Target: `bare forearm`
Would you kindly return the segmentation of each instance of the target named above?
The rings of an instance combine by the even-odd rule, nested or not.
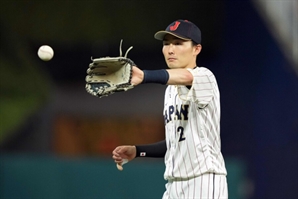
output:
[[[192,85],[193,77],[191,73],[188,70],[184,69],[167,69],[167,71],[169,74],[169,79],[167,83],[169,85]]]

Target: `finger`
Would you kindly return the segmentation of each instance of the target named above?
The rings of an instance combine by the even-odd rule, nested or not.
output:
[[[113,154],[119,154],[120,147],[118,147],[114,149],[112,153]]]
[[[123,159],[121,158],[114,158],[114,162],[117,163],[121,163],[122,165]]]
[[[122,163],[122,159],[114,159],[114,162],[117,163]]]
[[[114,158],[114,155],[116,157],[120,157],[120,154],[118,152],[114,152],[112,153]]]
[[[122,161],[123,157],[122,155],[118,154],[114,154],[112,157],[113,159],[118,161]]]
[[[120,146],[116,148],[113,152],[114,155],[121,156],[124,152],[125,154],[125,147]]]

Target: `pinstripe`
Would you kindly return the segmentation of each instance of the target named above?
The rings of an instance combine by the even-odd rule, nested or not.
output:
[[[192,154],[190,148],[189,150],[189,145],[186,145],[187,149],[187,153],[189,157],[190,160],[192,158]],[[193,162],[189,162],[189,164],[190,164],[192,169],[191,169],[193,173],[192,174],[191,176],[195,175],[194,170],[195,165],[193,165]],[[194,141],[194,138],[193,136],[195,135],[191,134],[189,135],[192,137],[191,140]],[[195,152],[194,150],[196,157],[198,157],[197,152],[196,154],[196,150]],[[195,144],[193,141],[193,147]],[[192,125],[191,126],[192,128]]]
[[[220,198],[221,192],[221,188],[223,187],[220,186],[221,184],[221,178],[220,180],[219,185],[218,191],[219,189],[218,199]]]
[[[203,177],[200,179],[201,183],[200,182],[201,186],[200,197],[201,198],[204,196],[202,194],[204,189],[203,184]]]
[[[163,196],[163,199],[228,199],[227,187],[226,180],[226,176],[224,175],[219,175],[212,173],[206,173],[202,175],[195,178],[192,178],[188,180],[179,180],[169,181],[166,186],[166,190]],[[185,185],[187,183],[191,184],[191,187],[190,185],[188,190]],[[183,194],[182,190],[183,190],[186,189],[187,193],[188,194]],[[198,190],[196,191],[194,193],[194,190]],[[194,194],[191,194],[191,190],[192,192]]]
[[[178,183],[175,183],[176,189],[175,187],[176,192],[175,199],[177,196],[177,199],[179,194],[178,189]]]
[[[185,160],[182,155],[180,152],[180,154],[183,160],[184,166],[186,164],[185,161]],[[185,190],[181,189],[182,190],[182,194],[185,195],[184,191]],[[178,148],[181,148],[179,146],[178,146]],[[179,166],[179,170],[180,172],[180,168]],[[182,186],[182,185],[181,184],[181,186]],[[179,149],[178,149],[178,150],[179,150]]]
[[[206,194],[207,198],[210,198],[210,195],[212,197],[211,193],[211,189],[213,186],[211,180],[211,175],[209,175],[211,174],[207,175],[208,179],[208,187],[206,188],[207,192]]]
[[[187,153],[189,157],[190,159],[191,157],[190,152],[187,144],[186,148],[187,146]],[[192,168],[193,168],[193,166],[194,165],[190,164]],[[189,185],[187,183],[188,189],[189,190]],[[185,167],[186,167],[186,163],[184,162]],[[188,176],[187,173],[186,175]],[[189,196],[189,191],[188,193]],[[183,156],[182,155],[182,157],[183,157]],[[194,169],[192,169],[192,170],[193,170]]]
[[[168,149],[165,156],[165,161],[166,169],[164,174],[164,178],[171,181],[164,196],[170,198],[192,198],[193,196],[197,198],[214,198],[218,196],[222,198],[221,193],[226,191],[219,191],[218,188],[222,187],[214,174],[225,177],[226,173],[225,164],[221,153],[220,128],[220,98],[217,83],[215,77],[212,72],[205,68],[198,68],[190,70],[194,78],[192,87],[189,89],[184,86],[168,86],[165,93],[164,111],[166,120],[165,127],[167,145]],[[188,111],[186,116],[184,111]],[[208,173],[214,173],[213,175]]]
[[[213,186],[212,195],[212,199],[215,199],[215,174],[213,174]]]
[[[191,119],[189,122],[191,127],[190,127],[192,132],[196,130],[194,129],[198,129],[198,123],[196,122],[193,123]],[[192,138],[191,140],[193,141],[193,145],[195,146],[196,145],[195,142],[194,134],[191,134]],[[199,159],[199,156],[196,150],[194,151],[196,159]],[[202,172],[201,169],[200,165],[199,167],[199,171]]]

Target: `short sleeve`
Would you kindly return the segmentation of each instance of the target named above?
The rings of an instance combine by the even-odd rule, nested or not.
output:
[[[194,69],[187,69],[192,73],[193,77],[193,81],[192,85],[190,89],[186,88],[186,86],[178,86],[178,92],[181,99],[183,100],[195,102],[198,106],[202,108],[206,106],[213,99],[214,95],[214,91],[216,83],[216,81],[214,75],[211,71],[206,68],[202,67],[198,67]]]

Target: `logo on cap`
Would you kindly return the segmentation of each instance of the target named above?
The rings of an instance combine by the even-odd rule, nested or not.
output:
[[[170,26],[170,30],[173,31],[175,31],[178,27],[180,24],[180,22],[176,21],[174,25],[172,26]]]

